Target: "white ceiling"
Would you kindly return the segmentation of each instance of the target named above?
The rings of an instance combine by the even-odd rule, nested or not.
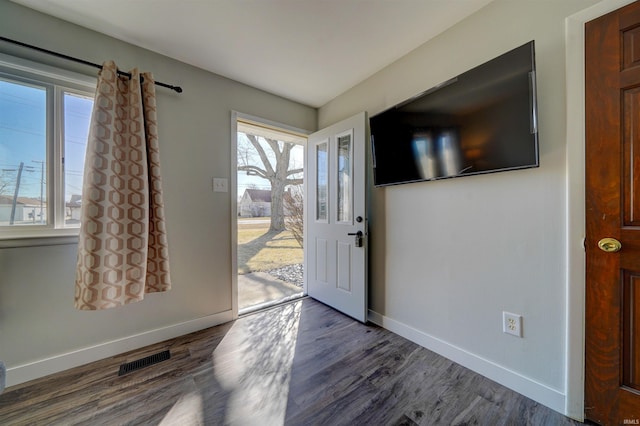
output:
[[[310,106],[319,107],[481,8],[493,0],[99,0],[14,0],[12,1],[221,75]],[[180,85],[180,80],[168,83]]]

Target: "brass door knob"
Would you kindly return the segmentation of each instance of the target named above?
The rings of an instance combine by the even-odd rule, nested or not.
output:
[[[609,253],[617,252],[622,249],[622,244],[617,240],[613,238],[602,238],[598,243],[598,247],[602,250]]]

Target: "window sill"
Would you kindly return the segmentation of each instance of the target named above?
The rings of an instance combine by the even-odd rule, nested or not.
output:
[[[63,229],[59,230],[37,231],[17,234],[16,233],[2,235],[0,232],[0,249],[28,247],[77,244],[78,241],[79,229]]]

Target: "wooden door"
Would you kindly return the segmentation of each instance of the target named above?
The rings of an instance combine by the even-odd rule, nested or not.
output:
[[[586,127],[586,254],[585,417],[604,425],[640,424],[640,2],[630,5],[587,23],[585,27]],[[616,241],[605,239],[610,238],[619,241],[621,248],[617,251]]]
[[[309,136],[307,147],[307,192],[305,209],[307,233],[305,243],[307,289],[308,295],[362,322],[367,322],[367,283],[366,279],[367,259],[365,180],[366,176],[365,155],[367,120],[366,113],[361,113]]]

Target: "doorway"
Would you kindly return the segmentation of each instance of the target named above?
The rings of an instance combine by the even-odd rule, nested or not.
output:
[[[303,132],[257,118],[236,113],[233,124],[235,146],[234,225],[234,311],[241,315],[299,298],[307,294],[304,278],[304,171],[306,136]]]

